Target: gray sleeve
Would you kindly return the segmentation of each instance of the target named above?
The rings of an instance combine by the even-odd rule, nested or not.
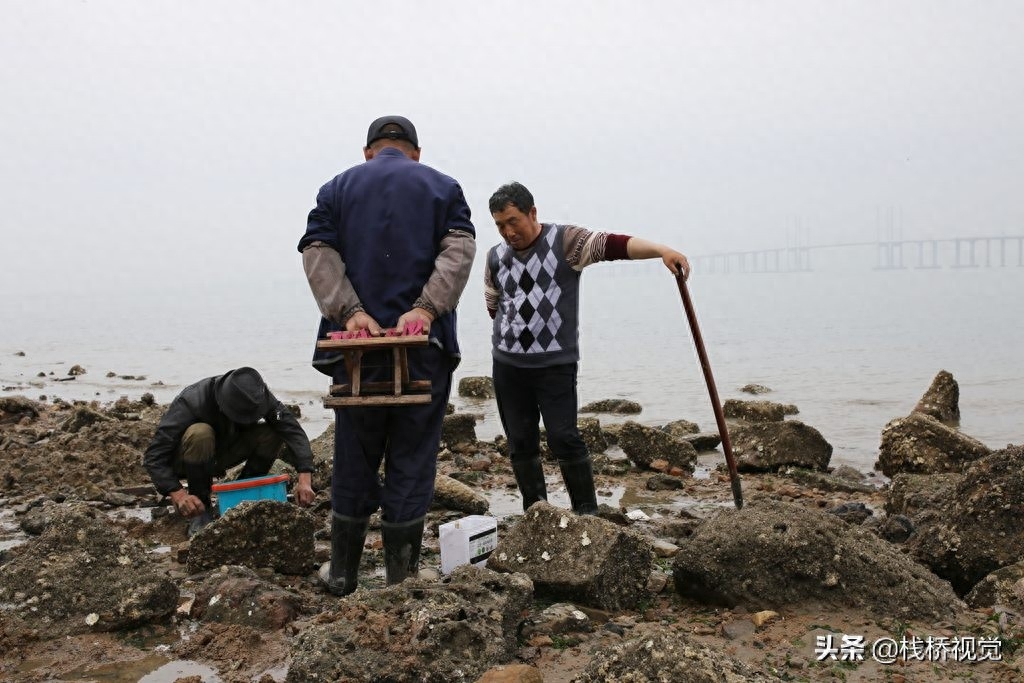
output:
[[[304,268],[311,290],[323,316],[339,324],[344,324],[352,314],[362,309],[358,295],[346,275],[346,267],[339,252],[323,242],[314,242],[303,250],[302,255]]]
[[[500,298],[500,291],[494,284],[490,267],[490,260],[485,261],[484,282],[484,297],[486,309],[493,319],[495,313],[498,309]]]
[[[440,252],[435,261],[434,270],[423,289],[420,296],[414,303],[414,307],[421,307],[438,317],[456,308],[469,277],[476,251],[475,239],[470,233],[460,230],[450,230],[440,243]]]

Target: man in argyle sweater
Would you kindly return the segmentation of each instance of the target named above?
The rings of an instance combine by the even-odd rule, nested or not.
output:
[[[595,514],[597,507],[590,455],[577,427],[577,390],[580,276],[584,267],[601,261],[660,258],[673,274],[689,275],[689,263],[683,254],[668,247],[628,235],[594,232],[578,226],[539,223],[533,196],[521,183],[515,182],[500,187],[490,198],[489,209],[504,242],[488,250],[485,271],[485,304],[494,322],[492,336],[493,376],[499,415],[509,443],[511,464],[523,499],[523,511],[539,500],[546,500],[547,493],[540,453],[539,419],[543,416],[549,447],[557,460],[575,513]]]

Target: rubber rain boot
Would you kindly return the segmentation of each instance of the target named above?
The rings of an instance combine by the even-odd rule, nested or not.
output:
[[[190,539],[203,528],[210,524],[214,519],[214,512],[208,496],[204,497],[200,496],[205,508],[203,512],[190,520],[186,534],[188,539]]]
[[[186,477],[188,493],[198,498],[204,504],[204,512],[190,520],[186,537],[190,538],[201,529],[214,520],[215,511],[211,503],[211,492],[213,480],[213,475],[211,465],[209,461],[184,462],[184,473]]]
[[[595,489],[591,459],[588,455],[585,459],[575,462],[560,462],[560,470],[569,495],[572,508],[575,513],[581,515],[595,515],[597,511],[596,493]]]
[[[331,560],[323,564],[319,571],[320,580],[328,592],[337,596],[344,596],[353,592],[357,587],[359,566],[367,533],[369,518],[355,518],[332,513],[331,538]]]
[[[512,461],[513,470],[517,484],[523,499],[523,507],[524,513],[533,504],[540,500],[547,501],[546,483],[542,463],[539,456],[528,460]]]
[[[409,576],[417,576],[425,517],[399,523],[381,522],[381,529],[384,551],[386,584],[391,585],[399,583]]]

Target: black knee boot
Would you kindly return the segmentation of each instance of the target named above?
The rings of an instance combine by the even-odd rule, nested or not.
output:
[[[425,519],[422,517],[414,520],[397,523],[381,522],[381,529],[385,558],[385,572],[386,584],[390,585],[399,583],[409,576],[418,574],[418,566]]]
[[[546,485],[542,463],[539,456],[528,460],[512,461],[513,472],[523,499],[523,508],[524,512],[534,503],[540,500],[547,500]]]
[[[592,515],[597,513],[596,495],[591,458],[588,455],[585,459],[574,462],[560,462],[561,473],[569,495],[573,511],[581,515]]]
[[[331,540],[331,561],[320,567],[320,578],[329,592],[338,596],[348,595],[356,589],[360,562],[368,527],[368,518],[353,518],[332,513]]]
[[[188,494],[198,498],[204,505],[204,512],[191,519],[186,533],[187,537],[191,538],[214,519],[214,511],[211,501],[212,479],[212,471],[209,462],[190,463],[186,462],[184,468],[188,486]]]

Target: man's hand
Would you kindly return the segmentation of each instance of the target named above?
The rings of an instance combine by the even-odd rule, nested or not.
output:
[[[423,308],[416,307],[405,313],[399,318],[396,327],[402,334],[407,334],[411,329],[415,327],[415,323],[421,323],[422,327],[422,333],[427,334],[434,317],[430,312]]]
[[[345,326],[347,332],[356,332],[365,328],[371,336],[380,336],[382,333],[382,329],[375,319],[363,311],[357,311],[346,321]]]
[[[688,277],[690,273],[690,265],[685,255],[672,249],[666,247],[661,256],[664,264],[674,275],[681,276],[685,281]]]
[[[303,507],[308,507],[314,502],[315,494],[311,486],[311,473],[307,472],[302,472],[298,474],[298,481],[294,489],[294,494],[296,502]]]
[[[192,518],[201,514],[205,511],[205,507],[203,503],[198,497],[189,494],[183,489],[179,489],[169,494],[173,505],[178,513],[187,518]]]

